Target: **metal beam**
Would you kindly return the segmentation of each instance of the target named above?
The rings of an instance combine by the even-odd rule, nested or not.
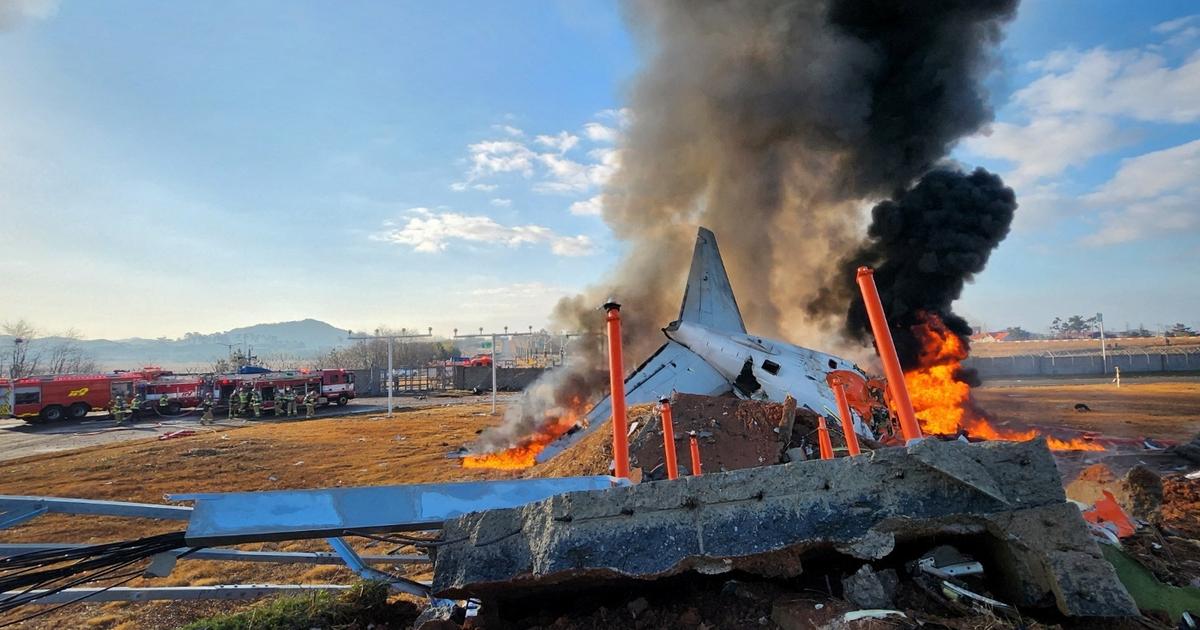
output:
[[[388,574],[369,567],[359,555],[341,537],[331,537],[326,540],[334,550],[351,570],[364,579],[388,582],[390,588],[397,591],[421,597],[428,597],[430,593],[428,586],[420,583]]]
[[[233,561],[328,565],[341,565],[346,563],[338,554],[327,552],[291,552],[249,551],[221,548],[205,548],[188,554],[182,560]],[[90,546],[84,544],[35,543],[9,543],[0,545],[0,558],[35,552],[55,550],[69,550]],[[358,557],[366,564],[412,564],[429,563],[431,558],[422,554],[396,554],[392,555],[363,555]],[[170,552],[178,556],[188,549],[177,549]]]
[[[196,501],[187,532],[187,545],[206,547],[247,542],[275,541],[340,536],[348,531],[361,532],[412,531],[435,528],[447,519],[468,513],[492,509],[517,507],[562,493],[609,488],[617,481],[607,476],[505,480],[413,485],[231,493],[169,495],[170,500]]]
[[[10,528],[25,522],[47,512],[45,507],[39,506],[31,508],[14,508],[0,512],[0,530]]]
[[[97,602],[126,601],[181,600],[197,600],[208,599],[237,600],[252,599],[267,596],[305,594],[320,591],[346,591],[352,586],[331,584],[304,585],[248,584],[244,585],[225,585],[194,587],[159,587],[141,588],[127,587],[97,588],[74,588],[52,593],[45,589],[29,591],[15,591],[0,593],[0,602],[9,597],[46,594],[29,603],[33,605],[65,604],[78,601]]]
[[[0,511],[23,511],[44,508],[46,513],[56,513],[90,515],[97,515],[168,520],[188,520],[192,513],[192,508],[184,506],[173,506],[154,504],[85,499],[65,498],[38,496],[0,495]]]

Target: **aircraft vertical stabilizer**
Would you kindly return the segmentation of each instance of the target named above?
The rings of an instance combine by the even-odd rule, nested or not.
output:
[[[723,264],[715,236],[709,229],[699,228],[691,266],[680,313],[679,320],[697,323],[713,329],[733,333],[742,333],[746,332],[727,273]]]

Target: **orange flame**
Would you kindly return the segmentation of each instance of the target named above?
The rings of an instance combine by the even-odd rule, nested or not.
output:
[[[468,455],[462,459],[462,467],[467,468],[482,468],[504,470],[519,470],[532,467],[536,462],[536,456],[549,444],[576,426],[581,415],[576,409],[570,409],[561,415],[548,417],[546,422],[536,431],[508,449],[476,455]]]
[[[957,335],[948,329],[939,316],[933,313],[923,313],[921,322],[911,328],[921,345],[917,368],[905,372],[905,379],[916,415],[924,433],[940,435],[957,435],[964,431],[971,437],[992,440],[1024,441],[1036,438],[1040,434],[1034,430],[1017,430],[995,426],[974,402],[969,383],[960,380],[961,362],[968,357],[967,347]],[[1047,436],[1048,445],[1053,450],[1104,450],[1103,446],[1078,438],[1067,440]]]

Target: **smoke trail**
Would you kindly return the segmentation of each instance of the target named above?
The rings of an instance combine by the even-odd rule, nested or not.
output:
[[[809,307],[816,311],[845,312],[846,335],[865,341],[869,338],[869,322],[854,280],[854,270],[863,265],[875,267],[875,277],[904,369],[915,368],[923,342],[913,327],[925,320],[923,313],[936,313],[948,329],[966,343],[971,331],[966,321],[952,312],[950,304],[960,296],[965,284],[984,268],[989,256],[1007,234],[1017,206],[1013,192],[996,176],[980,168],[969,174],[947,169],[934,170],[923,177],[916,186],[874,207],[867,240],[841,262],[842,281],[825,289]]]
[[[606,282],[559,304],[557,324],[601,333],[596,308],[611,294],[622,303],[628,369],[664,341],[657,329],[676,317],[696,224],[712,229],[720,240],[725,262],[749,330],[828,350],[837,350],[833,309],[805,308],[840,277],[840,261],[861,242],[860,204],[905,188],[945,157],[954,142],[992,118],[981,82],[1004,24],[1015,14],[1016,0],[953,0],[907,3],[878,0],[637,0],[625,3],[626,17],[649,60],[630,91],[631,124],[621,144],[621,166],[605,190],[604,219],[625,246],[624,258]],[[543,410],[554,402],[534,402],[528,395],[512,412],[530,422],[537,417],[521,409]],[[593,373],[604,365],[583,359],[573,369]],[[583,379],[598,384],[590,399],[602,393],[603,379]]]

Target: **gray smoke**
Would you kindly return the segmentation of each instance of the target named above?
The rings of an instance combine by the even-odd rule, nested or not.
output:
[[[1017,0],[947,0],[936,2],[895,2],[891,0],[637,0],[624,4],[627,19],[648,59],[630,94],[631,123],[621,146],[621,166],[606,190],[604,218],[628,252],[608,281],[558,305],[558,325],[602,332],[596,310],[609,294],[622,301],[627,370],[664,341],[658,329],[676,317],[697,224],[714,230],[749,330],[828,350],[843,350],[840,317],[804,308],[840,272],[839,262],[862,241],[862,206],[903,189],[946,157],[956,140],[977,130],[992,118],[982,83],[1003,25],[1014,16]],[[573,368],[590,374],[604,369],[603,362],[582,360]],[[599,384],[589,399],[603,394],[604,379],[584,379]],[[514,413],[530,422],[538,421],[517,406]]]

